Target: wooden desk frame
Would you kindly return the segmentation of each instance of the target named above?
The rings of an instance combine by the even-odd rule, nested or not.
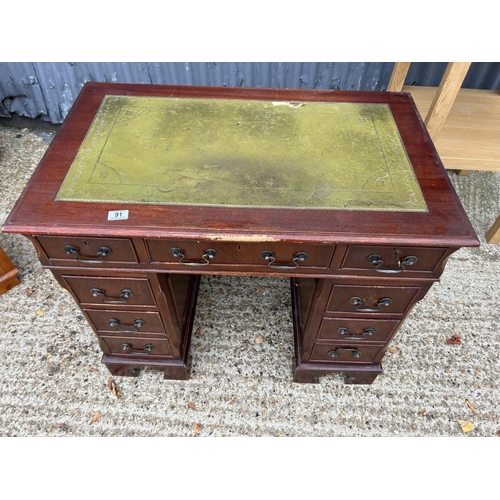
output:
[[[166,378],[183,379],[189,378],[189,347],[200,276],[204,274],[283,276],[290,277],[295,339],[294,381],[317,382],[319,376],[342,371],[348,383],[370,383],[382,372],[381,363],[386,347],[415,303],[422,299],[443,271],[449,255],[462,246],[475,246],[479,243],[410,97],[404,93],[317,91],[110,84],[87,83],[6,222],[3,231],[24,234],[32,241],[44,266],[52,271],[59,283],[71,293],[93,327],[103,351],[103,361],[114,375],[136,376],[145,367],[162,370]],[[389,106],[429,210],[424,212],[265,208],[128,204],[55,201],[56,195],[105,95],[138,95],[221,99],[254,99],[289,102],[340,102],[385,103]],[[107,213],[116,210],[130,210],[128,219],[107,221]]]

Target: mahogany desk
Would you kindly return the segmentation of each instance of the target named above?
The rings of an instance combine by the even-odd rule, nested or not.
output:
[[[293,373],[295,382],[317,382],[320,375],[342,371],[348,383],[371,383],[380,372],[385,349],[413,305],[422,298],[440,276],[451,253],[463,246],[480,245],[409,94],[403,93],[224,88],[87,83],[6,222],[4,231],[23,234],[33,242],[41,262],[74,297],[97,335],[103,354],[102,359],[112,374],[134,376],[145,366],[164,371],[165,378],[187,379],[189,375],[189,349],[199,281],[201,274],[260,275],[290,277],[295,350]]]

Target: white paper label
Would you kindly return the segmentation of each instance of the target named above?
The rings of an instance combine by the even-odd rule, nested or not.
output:
[[[129,210],[114,210],[108,212],[108,220],[124,220],[128,219],[129,214]]]

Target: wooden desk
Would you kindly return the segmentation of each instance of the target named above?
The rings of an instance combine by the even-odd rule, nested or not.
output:
[[[475,246],[479,243],[410,98],[404,93],[358,92],[192,87],[87,83],[6,222],[3,231],[24,234],[33,242],[42,263],[75,298],[94,330],[104,354],[102,360],[113,374],[135,376],[145,366],[163,371],[166,378],[187,379],[189,375],[189,344],[201,274],[290,276],[295,340],[294,381],[317,382],[320,375],[342,371],[348,383],[371,383],[380,372],[385,349],[413,305],[423,297],[443,271],[448,256],[462,246]]]

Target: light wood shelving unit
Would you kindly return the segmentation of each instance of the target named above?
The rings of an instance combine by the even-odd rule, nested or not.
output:
[[[439,87],[404,86],[404,81],[411,63],[396,63],[387,90],[409,92],[412,96],[438,151],[445,168],[456,170],[458,174],[465,175],[474,170],[500,172],[500,93],[495,90],[462,89],[461,86],[471,63],[449,63]],[[487,243],[500,243],[500,216],[486,234]]]

